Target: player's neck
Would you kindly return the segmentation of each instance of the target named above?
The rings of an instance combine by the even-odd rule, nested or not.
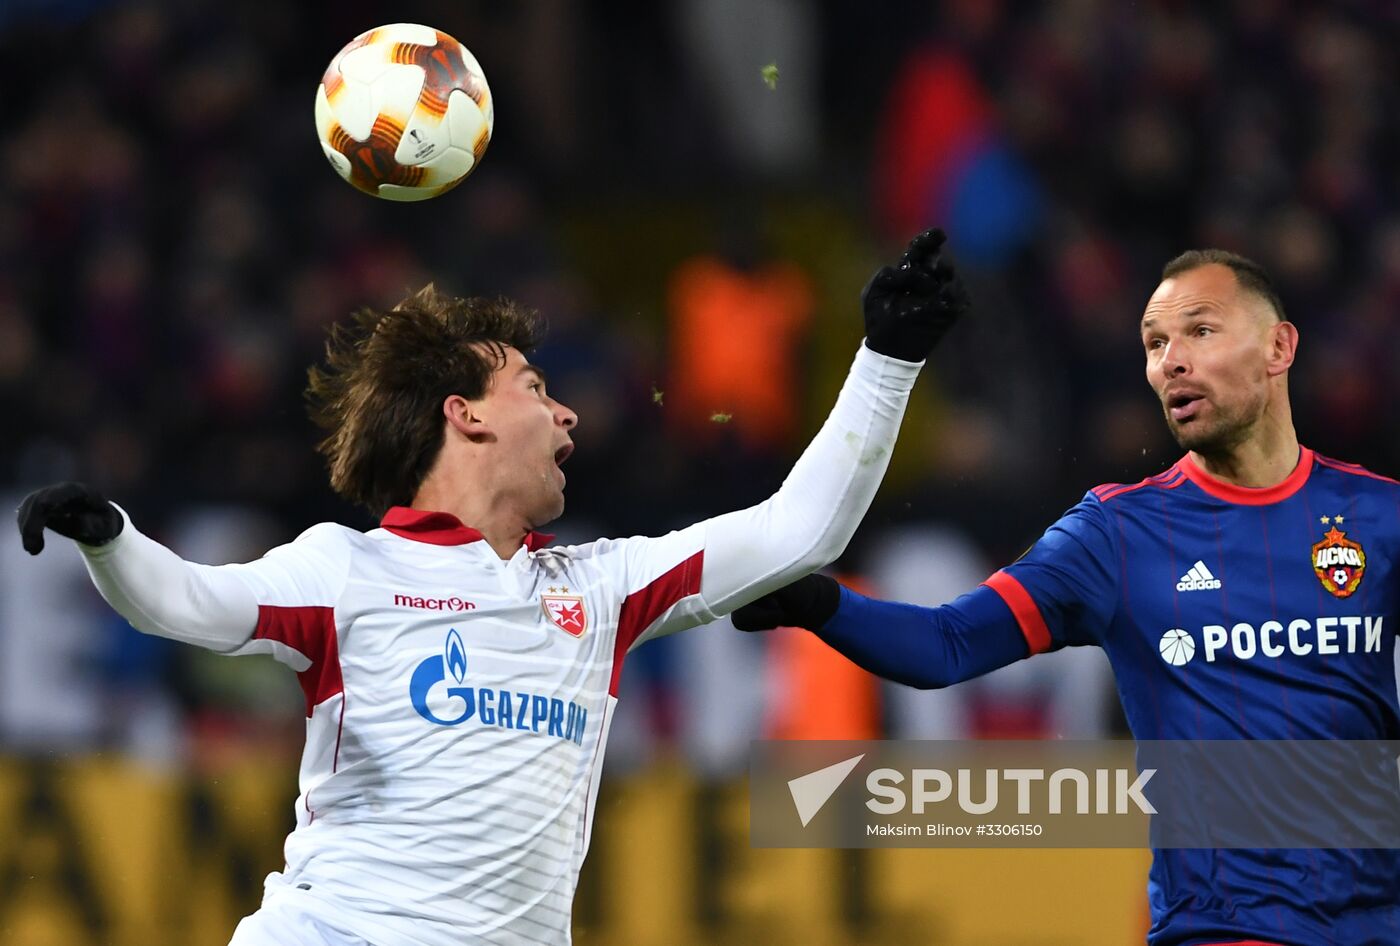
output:
[[[1284,481],[1296,468],[1299,458],[1299,445],[1294,428],[1290,424],[1270,425],[1256,431],[1243,442],[1230,448],[1217,451],[1191,451],[1191,457],[1198,467],[1215,479],[1237,486],[1249,488],[1268,488]]]
[[[492,530],[478,526],[474,526],[486,536],[484,540],[493,550],[500,559],[505,560],[511,559],[524,543],[529,530],[516,527]]]
[[[425,482],[413,500],[412,508],[427,511],[451,513],[464,525],[481,533],[484,540],[502,560],[509,560],[521,547],[529,531],[522,517],[511,512],[507,504],[494,502],[477,491],[468,491],[464,497],[461,491],[439,488],[431,480]]]

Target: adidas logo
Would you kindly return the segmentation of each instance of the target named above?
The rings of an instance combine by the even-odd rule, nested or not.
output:
[[[1175,586],[1178,592],[1204,590],[1216,590],[1222,588],[1222,582],[1214,577],[1203,561],[1197,561],[1186,574],[1182,576]]]

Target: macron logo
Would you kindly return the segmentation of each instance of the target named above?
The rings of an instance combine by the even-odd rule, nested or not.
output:
[[[803,827],[807,826],[863,758],[862,754],[791,780],[787,783]]]
[[[476,609],[476,605],[472,602],[456,596],[445,598],[431,598],[394,594],[394,606],[430,610],[457,612],[467,611]]]
[[[1203,561],[1197,561],[1186,574],[1182,576],[1176,585],[1176,590],[1181,592],[1203,590],[1219,590],[1223,583],[1212,574]]]

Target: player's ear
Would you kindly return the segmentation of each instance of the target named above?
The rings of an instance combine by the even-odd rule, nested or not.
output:
[[[450,429],[466,439],[475,442],[480,442],[491,436],[490,426],[480,417],[478,410],[479,402],[475,402],[457,394],[451,394],[443,401],[443,414]]]
[[[1296,354],[1299,338],[1298,330],[1291,322],[1281,321],[1270,328],[1267,371],[1270,376],[1277,376],[1287,371],[1293,364]]]

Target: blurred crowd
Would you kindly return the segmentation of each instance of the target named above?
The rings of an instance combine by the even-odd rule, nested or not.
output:
[[[921,380],[889,482],[838,571],[870,590],[930,604],[948,600],[1018,554],[1092,485],[1153,475],[1178,456],[1144,380],[1136,322],[1166,260],[1190,246],[1224,246],[1269,266],[1303,342],[1291,389],[1301,439],[1316,450],[1395,476],[1400,466],[1400,90],[1393,62],[1400,20],[1383,5],[1257,0],[1116,2],[691,0],[642,5],[553,0],[310,5],[198,0],[0,2],[0,425],[0,490],[13,499],[43,483],[76,477],[97,484],[145,530],[195,561],[250,559],[320,519],[374,525],[331,495],[300,401],[306,367],[319,357],[326,326],[361,305],[389,305],[431,279],[456,294],[506,294],[541,309],[553,328],[539,361],[556,396],[580,413],[561,539],[661,531],[768,496],[827,410],[859,337],[858,291],[867,275],[918,229],[942,223],[977,304]],[[1098,653],[1043,657],[948,693],[897,692],[830,662],[791,634],[754,637],[717,627],[639,649],[630,663],[613,752],[639,763],[676,749],[705,771],[734,771],[755,735],[1098,735],[1116,729],[1113,686]],[[19,751],[118,749],[175,762],[219,739],[300,737],[294,677],[256,659],[227,661],[136,634],[99,602],[69,542],[29,561],[14,535],[0,543],[0,746]],[[418,206],[374,201],[339,181],[317,149],[310,111],[320,71],[343,42],[388,18],[430,23],[460,38],[482,61],[496,101],[497,132],[479,173],[451,194]]]

